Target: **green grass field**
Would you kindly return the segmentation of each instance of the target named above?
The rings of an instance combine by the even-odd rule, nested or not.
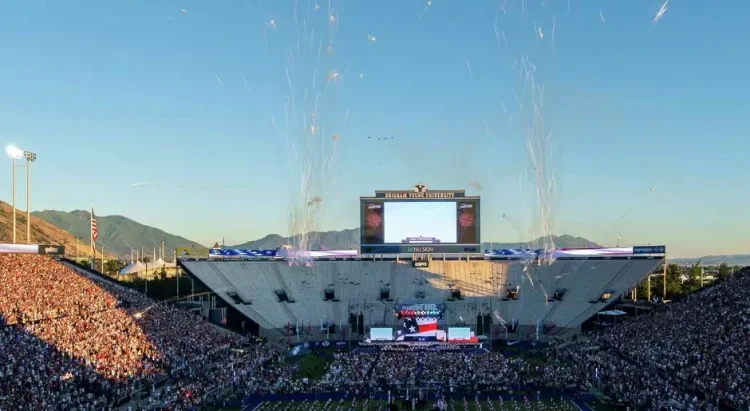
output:
[[[319,379],[325,374],[328,364],[325,358],[314,355],[308,355],[300,359],[298,363],[297,362],[298,368],[296,378],[300,379],[308,377],[313,381],[317,381]]]
[[[265,403],[255,410],[262,411],[267,411],[271,410],[280,411],[304,411],[341,410],[366,411],[385,410],[387,403],[384,401],[370,401],[366,407],[363,401],[358,401],[352,406],[352,401],[347,401],[342,404],[336,401],[331,402],[327,407],[325,401],[320,401],[316,403],[306,402],[291,402]],[[465,402],[459,401],[455,401],[455,411],[488,411],[490,410],[501,411],[505,410],[512,411],[516,410],[514,403],[510,401],[506,401],[502,403],[495,401],[492,402],[492,409],[488,401],[481,401],[478,405],[474,400]],[[529,407],[524,406],[523,403],[519,402],[520,411],[580,411],[571,401],[566,401],[562,403],[559,401],[546,401],[540,402],[532,401]],[[403,410],[410,410],[411,406],[404,403],[399,408]]]

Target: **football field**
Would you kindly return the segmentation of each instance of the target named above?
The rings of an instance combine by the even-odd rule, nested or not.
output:
[[[499,411],[503,410],[514,411],[589,411],[590,409],[582,410],[571,401],[532,401],[525,405],[522,401],[493,401],[483,400],[478,402],[473,400],[461,400],[448,404],[448,410],[465,411]],[[261,411],[313,411],[317,410],[344,411],[384,411],[388,409],[386,401],[347,401],[341,402],[337,401],[295,402],[283,402],[264,403],[255,409]],[[398,403],[400,410],[411,410],[411,403]],[[428,409],[432,409],[431,403]]]

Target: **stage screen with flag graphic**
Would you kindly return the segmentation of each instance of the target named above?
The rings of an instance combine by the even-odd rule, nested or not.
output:
[[[394,337],[395,341],[402,341],[407,339],[430,338],[430,339],[435,338],[439,340],[444,340],[445,332],[441,330],[438,330],[438,322],[437,318],[403,318],[397,328]]]

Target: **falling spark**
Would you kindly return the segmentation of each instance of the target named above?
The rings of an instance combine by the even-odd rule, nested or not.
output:
[[[432,5],[432,1],[430,0],[428,0],[425,7],[418,17],[417,21],[418,23],[431,6]]]
[[[556,40],[555,42],[556,34],[556,14],[557,13],[553,14],[552,31],[552,38],[553,54],[555,54],[555,48]]]
[[[360,73],[359,76],[360,79],[363,79],[364,75],[364,73]]]
[[[245,86],[247,91],[250,92],[250,89],[247,81],[244,75],[244,74],[241,73],[241,77]]]
[[[215,76],[215,78],[220,87],[224,87],[223,81],[217,76]]]
[[[537,33],[540,40],[543,40],[544,36],[544,34],[542,29],[539,25],[537,28]]]
[[[661,6],[659,10],[655,16],[653,20],[653,24],[655,24],[663,17],[667,10],[668,0],[666,0]]]
[[[485,129],[487,133],[491,140],[494,140],[495,138],[493,134],[491,132],[489,128],[486,119],[484,122]]]
[[[187,10],[188,9],[184,8],[182,10],[181,8],[181,12],[183,15],[187,14]]]
[[[313,125],[310,126],[311,134],[314,135],[315,133],[315,126]]]
[[[330,15],[329,18],[329,22],[332,26],[333,25],[336,23],[336,17],[334,15]]]
[[[339,72],[332,70],[329,75],[328,78],[329,81],[335,80],[339,78]]]
[[[377,40],[376,37],[371,35],[372,34],[367,34],[368,41],[371,42],[375,42]]]
[[[320,5],[316,2],[314,6],[314,8],[317,12],[320,8]]]
[[[499,47],[500,40],[500,36],[502,36],[503,41],[509,52],[510,50],[505,33],[505,32],[498,27],[497,22],[497,18],[498,16],[496,15],[495,21],[493,24],[493,28],[495,32],[497,42]]]
[[[271,19],[269,22],[270,26],[275,30],[276,30],[276,23],[274,19]]]
[[[472,81],[473,83],[474,79],[472,69],[469,61],[467,57],[465,55],[464,57],[465,63],[466,65]]]
[[[604,18],[602,9],[599,10],[599,15],[601,23],[604,23],[605,22],[605,18]]]

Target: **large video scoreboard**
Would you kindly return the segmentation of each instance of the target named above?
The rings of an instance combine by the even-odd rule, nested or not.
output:
[[[397,191],[376,191],[375,197],[360,197],[361,223],[360,253],[365,254],[427,253],[481,253],[480,226],[480,198],[476,196],[466,196],[463,190],[448,191],[442,190],[429,190],[423,185],[416,185],[413,190]]]

